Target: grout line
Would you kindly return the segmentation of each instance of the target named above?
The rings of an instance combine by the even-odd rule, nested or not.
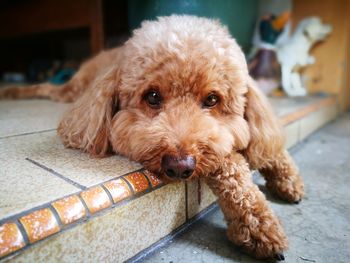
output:
[[[57,177],[78,188],[82,190],[86,190],[88,188],[68,178],[63,175],[60,174],[52,169],[49,168],[44,165],[37,162],[29,158],[25,158],[26,160],[43,169],[49,172]]]
[[[197,197],[198,205],[202,204],[201,203],[202,195],[202,190],[200,178],[197,178]]]
[[[134,190],[132,186],[127,179],[124,178],[124,174],[123,176],[118,177],[120,178],[127,184],[131,191],[133,197],[134,196],[137,194]]]
[[[204,217],[218,210],[219,207],[216,201],[214,203],[210,205],[197,214],[197,215],[190,219],[185,221],[185,223],[178,227],[170,233],[153,244],[125,261],[127,263],[136,263],[140,262],[157,251],[159,249],[169,244],[168,243],[168,242],[176,238],[185,232],[190,227],[195,223],[200,220]]]
[[[48,204],[48,207],[52,213],[57,222],[58,226],[59,226],[59,230],[58,232],[62,230],[64,224],[62,222],[60,216],[59,216],[57,211],[56,210],[52,205],[51,203],[49,206]]]
[[[77,194],[78,197],[82,203],[86,211],[85,211],[86,213],[86,217],[88,220],[91,216],[91,214],[85,201],[81,196],[80,193],[81,195],[81,191],[79,194]]]
[[[185,181],[185,210],[186,222],[189,218],[188,213],[188,183],[189,182]]]
[[[103,190],[105,191],[108,196],[109,199],[111,203],[111,205],[115,204],[115,203],[111,194],[107,188],[102,184],[100,185]]]
[[[297,144],[302,140],[301,136],[302,126],[302,120],[300,120],[302,119],[298,120],[297,127],[297,141],[296,145]]]
[[[146,179],[148,183],[149,189],[154,189],[150,180],[147,175],[143,172],[139,172],[142,173],[143,176],[147,178]]]
[[[28,246],[30,244],[29,239],[27,232],[26,232],[24,227],[20,221],[19,218],[13,222],[16,224],[20,231],[22,235],[25,245],[24,247]]]
[[[5,136],[0,136],[0,139],[5,139],[15,137],[17,137],[29,135],[38,134],[52,131],[56,131],[56,127],[55,129],[50,129],[33,132],[30,132],[18,134]]]

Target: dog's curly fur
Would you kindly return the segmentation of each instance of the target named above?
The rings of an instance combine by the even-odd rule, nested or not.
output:
[[[113,151],[141,163],[149,170],[157,174],[163,175],[161,161],[164,154],[195,156],[196,166],[192,177],[203,177],[217,196],[228,224],[228,237],[237,245],[259,258],[279,257],[287,247],[287,240],[281,225],[269,206],[264,196],[252,181],[250,169],[258,169],[267,180],[267,188],[280,197],[290,202],[299,202],[303,195],[303,182],[291,158],[283,146],[284,142],[278,120],[273,113],[266,99],[256,87],[248,72],[244,55],[226,28],[217,21],[191,16],[159,17],[157,21],[144,22],[141,28],[134,31],[133,36],[123,47],[104,52],[84,64],[72,80],[61,87],[43,84],[26,88],[12,88],[1,91],[1,97],[48,97],[54,100],[68,102],[75,101],[71,110],[66,113],[58,127],[58,132],[65,146],[80,149],[93,155],[102,157]],[[151,90],[157,91],[162,96],[162,104],[157,108],[152,108],[145,100],[145,94]],[[212,108],[202,106],[208,95],[214,93],[219,99],[218,103]]]

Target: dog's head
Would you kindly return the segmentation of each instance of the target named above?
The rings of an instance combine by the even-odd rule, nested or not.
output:
[[[332,30],[332,26],[328,24],[322,23],[322,21],[317,17],[310,17],[301,21],[299,25],[297,30],[299,30],[308,38],[311,43],[315,43],[324,39],[329,35]]]
[[[263,145],[268,137],[273,135],[269,130],[277,129],[275,124],[268,125],[272,121],[270,111],[264,98],[254,87],[248,73],[244,55],[227,30],[216,21],[189,16],[173,16],[161,18],[156,21],[143,23],[141,28],[135,31],[133,36],[123,47],[123,63],[117,66],[113,65],[96,83],[93,88],[78,101],[70,114],[60,125],[59,132],[66,145],[81,148],[95,155],[103,155],[110,149],[144,165],[149,170],[176,179],[209,174],[216,171],[232,151],[251,151],[262,152],[268,150]]]

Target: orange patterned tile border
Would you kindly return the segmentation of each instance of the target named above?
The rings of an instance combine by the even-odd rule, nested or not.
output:
[[[20,218],[19,220],[23,226],[28,236],[29,242],[33,243],[44,238],[49,236],[59,231],[60,229],[57,221],[52,211],[48,208],[38,210]]]
[[[130,184],[135,192],[136,193],[140,193],[148,189],[149,188],[149,184],[147,179],[145,175],[143,173],[139,172],[135,173],[133,173],[126,176],[125,177],[125,178]]]
[[[86,216],[86,210],[82,202],[78,196],[77,195],[73,195],[56,201],[52,203],[53,208],[55,209],[62,223],[65,225],[69,224]]]
[[[164,184],[163,182],[150,172],[144,170],[140,170],[119,177],[90,188],[46,204],[36,209],[35,208],[11,217],[7,220],[0,220],[0,259],[1,259],[28,247],[40,240],[44,239],[65,229],[72,224],[76,222],[82,222],[87,218],[93,217],[100,212],[110,208],[127,199],[128,200],[137,197],[141,194],[143,195]]]
[[[144,173],[147,177],[151,183],[152,185],[152,187],[156,187],[162,185],[164,183],[159,177],[152,173],[146,170]]]
[[[5,225],[0,226],[0,257],[5,256],[15,251],[24,247],[25,245],[24,239],[21,232],[16,224],[12,222],[8,223],[3,224]]]
[[[115,203],[116,203],[123,200],[132,195],[132,193],[130,189],[125,181],[119,178],[105,183],[103,184],[107,190],[108,190],[111,195],[114,202]]]
[[[302,118],[303,117],[321,108],[330,106],[336,104],[336,98],[334,97],[329,97],[324,99],[307,106],[297,111],[284,115],[280,118],[282,125],[286,126],[288,124]]]
[[[112,205],[107,193],[105,191],[101,186],[96,186],[80,193],[81,198],[82,197],[86,204],[90,212],[93,214]]]

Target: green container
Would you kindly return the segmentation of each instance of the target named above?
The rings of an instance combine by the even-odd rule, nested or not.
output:
[[[256,20],[258,7],[258,0],[128,0],[128,13],[130,30],[138,28],[143,20],[150,20],[154,19],[158,16],[167,16],[173,14],[189,14],[211,18],[216,18],[229,27],[230,33],[234,36],[245,52],[249,50]]]

